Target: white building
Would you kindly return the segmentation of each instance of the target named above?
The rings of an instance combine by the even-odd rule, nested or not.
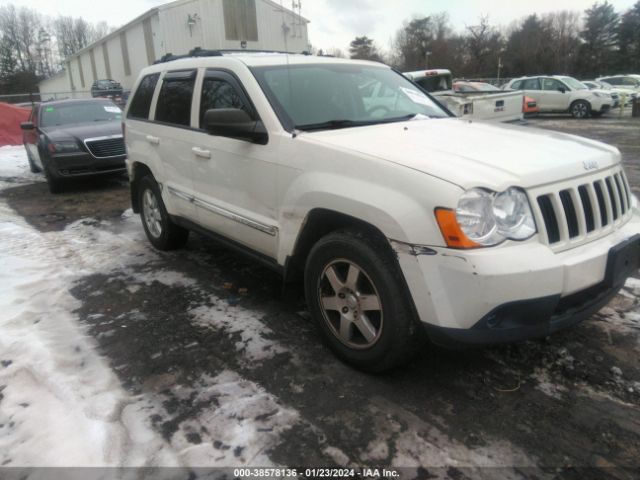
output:
[[[185,54],[195,47],[206,49],[253,49],[301,52],[309,49],[307,29],[308,20],[270,0],[178,0],[150,10],[100,40],[65,59],[63,71],[39,84],[42,99],[90,96],[90,87],[95,80],[109,78],[120,82],[125,90],[132,88],[140,70],[169,53],[176,55]]]

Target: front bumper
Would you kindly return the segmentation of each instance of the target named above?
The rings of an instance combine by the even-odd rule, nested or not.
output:
[[[535,241],[494,248],[463,251],[436,247],[425,249],[401,247],[392,241],[419,317],[433,340],[441,344],[489,344],[509,342],[545,336],[587,318],[604,306],[619,290],[628,276],[637,270],[640,256],[640,217],[634,215],[626,224],[605,237],[566,251],[554,252],[547,246]],[[627,270],[616,269],[616,278],[612,280],[612,263],[616,250],[630,244],[626,252],[632,251],[634,264],[626,266]]]
[[[49,157],[50,170],[55,177],[63,178],[95,175],[126,172],[125,161],[127,155],[123,155],[109,158],[96,158],[85,152],[79,152],[77,153],[70,153],[53,155]]]

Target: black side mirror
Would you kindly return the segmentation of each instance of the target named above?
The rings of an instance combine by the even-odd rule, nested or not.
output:
[[[223,108],[219,109],[210,109],[205,112],[204,119],[204,128],[209,134],[244,140],[263,145],[268,144],[268,135],[266,129],[261,121],[252,119],[248,113],[243,110],[234,108]]]
[[[566,91],[565,87],[558,87],[558,89],[556,89],[562,93],[566,93]]]
[[[33,122],[21,122],[20,127],[23,130],[34,130],[35,128],[35,126]]]

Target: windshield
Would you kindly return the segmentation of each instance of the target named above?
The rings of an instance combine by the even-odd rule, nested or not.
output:
[[[291,129],[310,130],[328,128],[338,128],[406,120],[415,116],[440,117],[449,116],[438,105],[417,87],[401,75],[386,67],[348,64],[312,64],[305,65],[254,67],[253,71],[275,110],[286,128]]]
[[[574,90],[584,90],[589,88],[581,82],[571,77],[561,77],[562,81],[568,85],[568,86]]]
[[[88,101],[86,102],[77,102],[49,105],[42,105],[41,124],[42,127],[105,121],[120,121],[122,112],[121,109],[111,102]]]

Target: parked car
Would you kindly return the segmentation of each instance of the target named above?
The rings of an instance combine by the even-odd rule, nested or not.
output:
[[[91,89],[91,93],[92,97],[121,97],[123,94],[123,90],[122,85],[118,82],[114,80],[110,79],[101,79],[93,82]]]
[[[507,122],[518,121],[522,119],[522,94],[518,92],[504,92],[496,88],[485,90],[476,90],[468,87],[464,90],[455,91],[452,84],[452,76],[450,71],[446,69],[434,69],[432,70],[422,70],[403,73],[406,77],[410,79],[441,102],[452,112],[457,116],[469,119],[488,120]]]
[[[603,90],[611,94],[614,101],[617,99],[618,103],[613,105],[614,109],[624,99],[625,106],[633,102],[633,100],[637,97],[638,93],[637,91],[630,87],[622,87],[620,86],[614,87],[606,82],[594,80],[582,82],[592,90]]]
[[[505,89],[522,91],[525,95],[535,99],[540,113],[571,113],[574,118],[585,118],[590,115],[596,117],[610,110],[612,103],[611,96],[607,93],[590,91],[587,86],[572,77],[564,76],[531,76],[511,80],[505,87]]]
[[[210,52],[212,56],[174,59],[142,69],[124,118],[133,211],[138,212],[149,242],[162,251],[184,246],[191,229],[206,234],[280,272],[286,282],[303,279],[308,308],[324,340],[339,357],[360,368],[376,372],[399,364],[424,345],[423,333],[439,344],[492,344],[546,336],[592,315],[612,298],[640,263],[640,218],[637,199],[632,195],[616,147],[560,133],[453,118],[411,81],[381,63],[301,55]],[[386,95],[371,98],[370,82],[378,82]]]
[[[582,81],[582,83],[593,92],[603,93],[610,95],[612,103],[610,108],[615,108],[619,106],[620,98],[619,94],[611,88],[607,88],[602,84],[598,82],[592,81]]]
[[[65,100],[46,102],[34,106],[28,121],[21,124],[22,132],[31,172],[44,171],[51,193],[57,193],[62,190],[66,182],[72,178],[125,172],[125,159],[126,155],[121,127],[122,110],[109,100],[103,99],[84,99],[82,100]]]
[[[601,82],[605,82],[615,87],[623,87],[632,89],[636,91],[640,91],[640,75],[630,74],[626,75],[619,75],[600,77],[595,80]]]

